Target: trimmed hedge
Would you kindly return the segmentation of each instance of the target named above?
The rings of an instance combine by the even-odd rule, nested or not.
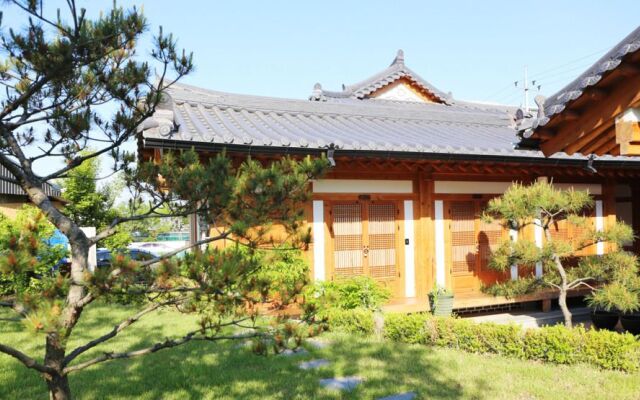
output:
[[[544,327],[537,329],[524,329],[517,325],[504,325],[489,323],[476,323],[465,319],[433,317],[429,314],[389,314],[385,316],[384,337],[390,340],[398,342],[431,345],[458,349],[474,353],[490,353],[519,358],[564,364],[587,363],[606,369],[612,369],[633,372],[640,370],[640,341],[630,334],[622,334],[606,331],[586,330],[582,327],[568,329],[563,326]]]
[[[375,332],[374,311],[363,308],[348,309],[333,308],[320,312],[321,317],[326,318],[328,325],[330,331],[337,331],[355,334],[371,335]]]

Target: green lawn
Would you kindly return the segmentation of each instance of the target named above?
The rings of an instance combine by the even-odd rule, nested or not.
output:
[[[338,398],[369,399],[407,391],[417,391],[419,398],[458,399],[636,399],[640,398],[640,375],[598,370],[588,366],[557,366],[492,356],[473,355],[458,351],[397,344],[340,335],[326,335],[334,343],[326,349],[309,348],[309,355],[257,357],[244,349],[237,349],[234,344],[192,343],[133,360],[120,360],[104,363],[71,375],[71,386],[77,398],[84,399],[202,399],[305,399],[309,398],[332,399]],[[155,317],[148,317],[121,334],[109,345],[96,350],[124,350],[151,343],[154,338],[177,335],[192,328],[193,319],[166,310]],[[46,388],[35,372],[28,371],[8,356],[0,354],[0,399],[31,399],[46,398]],[[84,343],[90,338],[107,331],[113,324],[131,313],[126,307],[94,306],[85,311],[82,323],[70,345]],[[0,322],[0,341],[41,357],[43,349],[41,340],[19,330],[15,323]],[[360,374],[367,381],[348,395],[321,389],[317,383],[320,378]],[[331,364],[316,371],[302,371],[297,368],[297,362],[320,357],[329,359]]]

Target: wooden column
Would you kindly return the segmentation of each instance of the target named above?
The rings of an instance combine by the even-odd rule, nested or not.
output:
[[[640,235],[640,182],[634,181],[630,183],[631,193],[632,215],[632,226],[634,233],[636,237],[633,244],[633,249],[635,254],[640,254],[640,237],[637,236]]]
[[[417,294],[417,298],[425,298],[435,279],[434,262],[434,239],[433,235],[434,231],[433,222],[433,180],[427,175],[419,174],[418,181],[419,198],[418,210],[419,210],[416,242],[417,264],[416,262]]]
[[[606,230],[610,228],[615,224],[616,220],[616,207],[615,188],[616,184],[615,180],[610,179],[602,185],[603,214],[604,222],[604,229]],[[604,247],[604,252],[608,252],[615,249],[615,245],[609,243]]]

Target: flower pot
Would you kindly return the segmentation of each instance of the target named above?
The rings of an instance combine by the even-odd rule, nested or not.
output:
[[[453,307],[454,300],[454,296],[452,295],[439,294],[438,296],[429,296],[430,304],[432,312],[434,316],[451,316]]]
[[[633,314],[622,314],[620,317],[621,324],[624,329],[630,333],[634,335],[640,335],[640,313],[635,313]]]
[[[615,312],[600,310],[591,310],[591,319],[594,326],[599,329],[614,330],[618,322],[619,318],[619,314]]]

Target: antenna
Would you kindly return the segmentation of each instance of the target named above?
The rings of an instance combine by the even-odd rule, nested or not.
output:
[[[526,65],[524,67],[524,111],[529,114],[529,92],[528,94],[529,89],[528,76],[528,69]]]

